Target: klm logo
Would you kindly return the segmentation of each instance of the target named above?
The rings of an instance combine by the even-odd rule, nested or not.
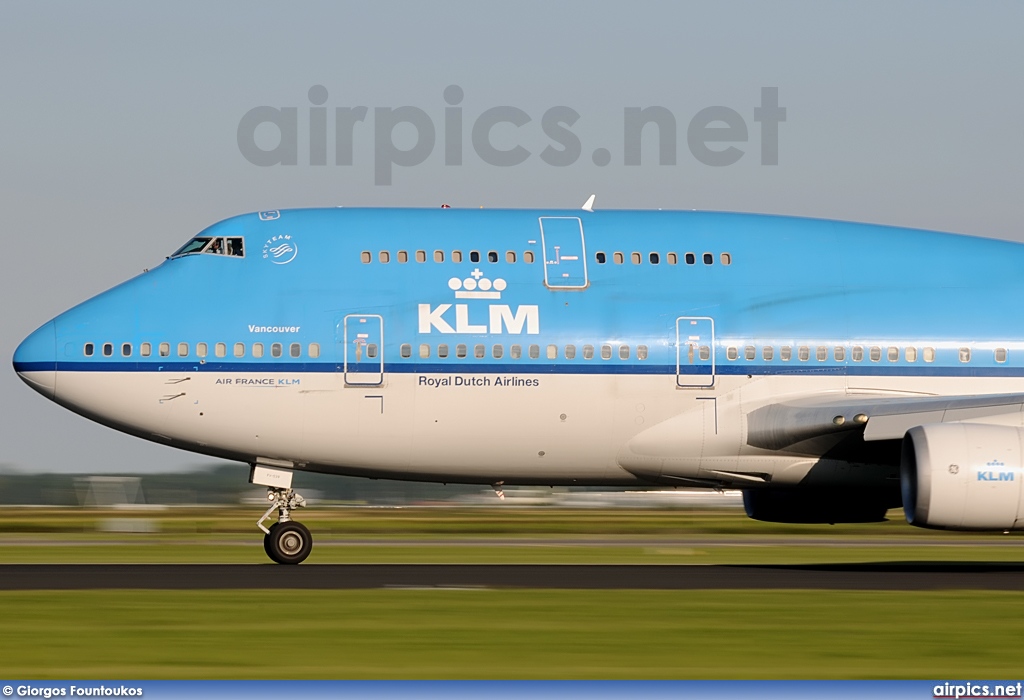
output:
[[[990,469],[985,471],[979,470],[977,473],[977,481],[1013,482],[1015,479],[1013,472],[995,471],[999,469],[1005,467],[1005,463],[998,460],[994,460],[984,465]]]
[[[519,305],[513,310],[508,304],[489,304],[485,316],[482,305],[475,305],[471,320],[470,305],[466,303],[448,303],[435,306],[428,304],[418,304],[419,333],[438,332],[444,334],[466,333],[473,334],[489,333],[494,334],[539,334],[539,305]],[[455,299],[499,300],[507,285],[506,281],[500,278],[493,280],[487,279],[479,269],[475,269],[467,279],[451,278],[447,284],[455,294]]]

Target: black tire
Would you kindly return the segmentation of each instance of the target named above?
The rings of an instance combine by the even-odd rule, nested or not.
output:
[[[306,559],[312,550],[312,538],[308,529],[299,522],[290,521],[285,523],[278,523],[271,529],[271,533],[265,537],[265,545],[272,560],[280,564],[294,565],[300,563]]]
[[[263,545],[265,552],[269,558],[274,559],[274,555],[272,553],[271,538],[273,533],[279,524],[278,522],[274,522],[269,527],[269,533],[265,533]]]

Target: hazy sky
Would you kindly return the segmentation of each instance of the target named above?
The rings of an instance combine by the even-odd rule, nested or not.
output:
[[[768,212],[877,222],[1024,240],[1024,95],[1020,77],[1024,64],[1024,4],[1017,2],[589,2],[337,3],[179,2],[156,5],[131,2],[49,3],[4,1],[0,6],[0,197],[2,212],[0,358],[0,464],[30,471],[122,471],[175,469],[204,459],[125,436],[80,418],[38,396],[18,380],[8,361],[21,338],[61,311],[157,263],[198,230],[221,218],[258,209],[313,206],[578,207],[593,192],[599,208],[690,208]],[[376,118],[404,105],[421,109],[435,128],[435,143],[420,165],[393,168],[391,185],[375,185]],[[297,164],[262,167],[249,162],[238,147],[239,122],[251,109],[263,106],[297,109]],[[687,145],[688,126],[705,108],[733,109],[748,133],[746,142],[710,145],[744,152],[732,166],[706,166]],[[640,165],[624,165],[624,110],[653,106],[668,109],[677,124],[676,164],[659,166],[654,127],[647,127]],[[472,127],[489,109],[514,106],[531,119],[521,126],[495,125],[490,140],[498,149],[525,148],[529,156],[518,166],[489,165],[472,147]],[[571,128],[582,153],[570,166],[551,166],[540,157],[546,145],[558,148],[541,125],[545,111],[567,106],[580,115]],[[754,116],[764,87],[775,87],[787,118],[778,127],[778,165],[761,164],[762,131]],[[445,165],[445,88],[461,87],[463,165]],[[309,124],[311,86],[326,89],[327,165],[311,165]],[[352,130],[352,165],[335,165],[335,109],[362,106],[369,112]],[[413,148],[418,133],[406,123],[389,134],[399,149]],[[259,148],[272,149],[277,131],[265,124],[253,133]],[[607,149],[611,161],[601,168],[593,160],[596,148]]]

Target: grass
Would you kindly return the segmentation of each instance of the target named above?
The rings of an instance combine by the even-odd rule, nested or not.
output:
[[[375,591],[73,592],[21,592],[0,594],[0,657],[7,676],[44,679],[159,678],[536,678],[619,679],[642,678],[889,678],[1000,677],[1020,671],[1018,643],[1024,628],[1024,594],[964,591],[935,593],[799,591],[454,591],[379,590]]]

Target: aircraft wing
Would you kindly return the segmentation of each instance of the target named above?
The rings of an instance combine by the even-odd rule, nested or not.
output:
[[[807,440],[863,430],[863,441],[901,440],[908,429],[918,425],[948,422],[975,421],[985,422],[986,418],[1004,417],[998,423],[1020,425],[1024,417],[1024,394],[1012,394],[951,396],[887,396],[874,394],[800,398],[768,405],[753,411],[747,415],[747,443],[751,446],[774,450],[780,450]]]

